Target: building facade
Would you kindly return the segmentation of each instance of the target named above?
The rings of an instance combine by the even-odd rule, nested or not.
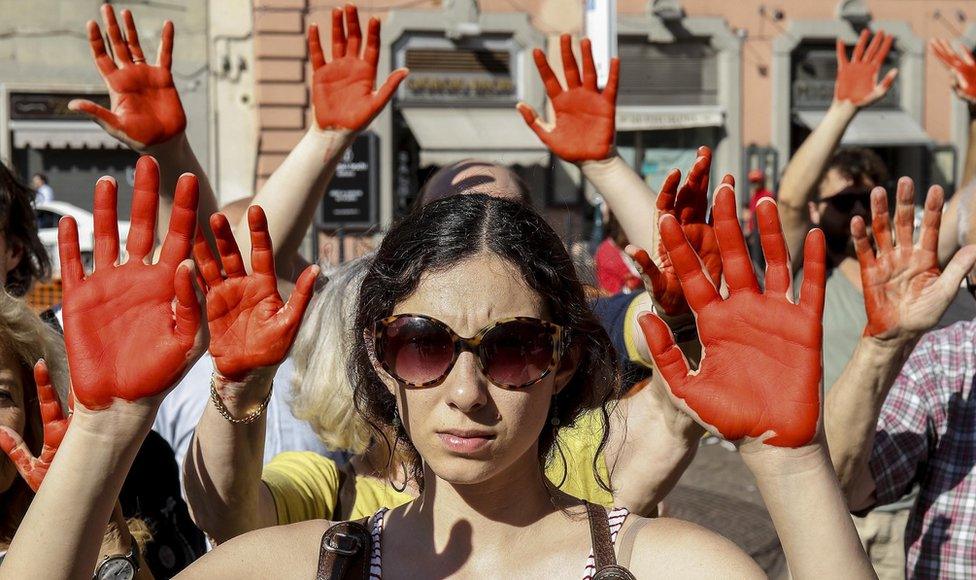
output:
[[[844,143],[876,148],[896,175],[908,174],[922,183],[943,183],[951,192],[959,177],[967,134],[968,109],[951,93],[951,77],[926,48],[929,38],[951,38],[971,48],[976,42],[976,3],[965,0],[738,0],[617,0],[617,43],[622,72],[618,104],[618,151],[655,188],[670,167],[687,168],[699,144],[715,148],[714,175],[762,167],[775,185],[788,158],[823,115],[833,93],[835,37],[852,43],[861,29],[884,29],[896,38],[886,66],[901,70],[891,94],[855,120]],[[592,192],[586,190],[575,167],[555,160],[522,122],[513,105],[521,99],[545,111],[545,96],[530,53],[539,46],[558,64],[558,34],[582,32],[584,3],[578,0],[389,0],[383,3],[362,2],[360,15],[383,20],[380,75],[404,65],[413,72],[370,128],[369,143],[356,150],[368,160],[351,159],[350,168],[368,168],[370,193],[362,208],[368,219],[349,222],[350,233],[385,226],[410,203],[420,185],[437,167],[469,157],[511,165],[529,184],[538,203],[562,234],[578,240],[588,234]],[[321,0],[175,0],[168,2],[113,3],[134,10],[144,46],[153,55],[164,19],[176,23],[175,79],[189,117],[188,135],[223,203],[255,193],[309,127],[310,109],[305,31],[311,22],[326,23],[336,2]],[[26,177],[35,172],[47,172],[59,198],[88,208],[93,180],[104,173],[130,182],[134,158],[92,123],[66,112],[67,101],[78,95],[105,100],[105,88],[90,58],[83,22],[98,17],[99,0],[73,2],[0,0],[6,22],[0,26],[0,156]],[[323,215],[320,225],[343,230],[341,219]]]

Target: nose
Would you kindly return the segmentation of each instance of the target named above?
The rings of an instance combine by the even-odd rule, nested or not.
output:
[[[459,357],[454,367],[446,379],[443,386],[446,390],[447,404],[463,412],[467,413],[487,404],[487,380],[481,371],[472,352],[463,352]]]

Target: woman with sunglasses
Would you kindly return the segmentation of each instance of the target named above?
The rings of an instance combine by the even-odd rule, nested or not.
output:
[[[355,327],[362,339],[355,352],[356,402],[367,422],[394,435],[409,457],[421,489],[419,499],[392,510],[379,510],[367,523],[372,536],[370,549],[333,534],[323,543],[330,522],[316,521],[257,531],[226,542],[185,572],[185,577],[330,577],[329,563],[350,552],[369,553],[369,577],[566,577],[591,576],[614,561],[613,543],[622,534],[618,552],[634,575],[763,577],[756,564],[730,542],[700,528],[673,520],[643,520],[616,509],[605,511],[554,490],[542,474],[557,433],[588,408],[604,408],[616,389],[609,341],[590,314],[569,258],[558,237],[539,216],[519,204],[478,195],[441,200],[408,217],[388,233],[362,284]],[[823,299],[824,247],[818,230],[809,236],[805,253],[807,273],[799,304],[790,301],[788,260],[772,201],[757,208],[768,264],[768,295],[758,291],[736,218],[733,189],[724,185],[716,195],[715,224],[731,296],[721,298],[673,216],[661,218],[662,239],[696,316],[706,353],[697,372],[691,374],[665,323],[651,314],[641,319],[655,362],[676,400],[708,428],[738,442],[746,464],[753,470],[796,577],[871,577],[819,434],[820,321]],[[86,532],[105,519],[137,444],[151,425],[154,405],[194,356],[199,314],[193,312],[188,268],[176,264],[187,255],[192,213],[186,192],[176,192],[180,215],[158,265],[128,267],[157,283],[134,315],[158,329],[156,356],[133,363],[118,355],[117,343],[77,324],[75,309],[66,307],[70,361],[79,409],[33,508],[15,539],[0,577],[47,577],[90,566],[96,549]],[[80,286],[80,273],[65,289],[67,306],[101,290],[118,290],[123,267],[97,271]],[[53,545],[40,530],[57,517],[66,536]],[[70,227],[62,241],[63,261],[75,272]],[[114,365],[111,376],[88,364],[95,356]],[[212,293],[220,273],[204,274]],[[174,310],[158,308],[162,299],[174,300]]]

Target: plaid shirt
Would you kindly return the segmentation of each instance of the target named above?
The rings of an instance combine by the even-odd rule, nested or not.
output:
[[[906,571],[909,578],[970,578],[976,575],[976,397],[972,391],[976,374],[976,320],[960,323],[926,334],[905,364],[882,408],[870,461],[878,505],[896,501],[918,483],[920,491],[906,528]]]

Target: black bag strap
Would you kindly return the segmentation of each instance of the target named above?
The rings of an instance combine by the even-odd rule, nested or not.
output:
[[[614,545],[611,538],[608,515],[604,508],[589,502],[585,502],[590,529],[595,568],[594,580],[635,580],[634,576],[625,568],[617,565]]]
[[[372,551],[372,540],[370,530],[373,518],[363,518],[359,520],[337,523],[328,528],[322,537],[316,580],[367,580],[369,576],[369,562]]]

